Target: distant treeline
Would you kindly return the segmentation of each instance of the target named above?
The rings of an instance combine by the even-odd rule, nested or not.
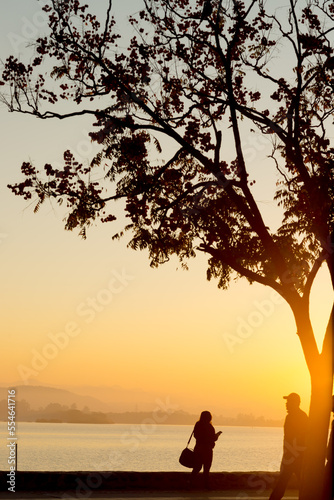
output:
[[[26,400],[21,400],[16,402],[16,421],[21,422],[41,422],[64,423],[88,423],[109,424],[114,423],[110,418],[109,414],[101,412],[92,412],[87,406],[82,410],[77,409],[75,404],[68,406],[57,403],[48,404],[45,408],[32,409]],[[1,420],[7,420],[7,400],[0,400],[0,412]]]
[[[26,400],[17,401],[16,408],[16,420],[20,422],[40,422],[63,423],[89,423],[110,424],[117,423],[134,424],[149,423],[176,425],[193,425],[198,419],[199,415],[192,414],[179,410],[165,415],[163,419],[159,415],[159,418],[155,418],[155,412],[146,411],[144,412],[121,412],[117,413],[113,412],[104,413],[91,411],[87,406],[82,409],[78,409],[75,404],[68,406],[57,403],[52,403],[43,408],[36,409],[32,409]],[[282,420],[265,419],[263,416],[257,417],[251,414],[238,414],[237,417],[214,416],[214,426],[240,426],[265,427],[282,426]],[[0,420],[7,421],[7,400],[0,400]]]
[[[235,426],[268,427],[283,426],[283,420],[265,419],[263,416],[257,417],[251,414],[239,414],[235,417],[213,416],[213,422],[214,426]],[[121,413],[107,413],[115,423],[134,423],[138,424],[144,422],[155,422],[154,413],[150,412],[125,412]],[[176,411],[166,417],[163,423],[170,425],[193,425],[198,420],[199,416],[198,414],[194,415],[183,411]],[[158,419],[155,423],[162,423]]]

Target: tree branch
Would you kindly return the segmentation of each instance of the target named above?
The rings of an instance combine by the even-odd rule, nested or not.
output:
[[[265,276],[259,274],[243,266],[236,261],[231,255],[226,252],[222,252],[209,246],[210,245],[201,244],[198,248],[198,250],[208,253],[219,260],[220,262],[224,263],[230,267],[236,272],[242,276],[246,277],[250,282],[256,282],[263,285],[270,287],[276,291],[285,299],[287,298],[287,294],[285,289],[277,282]]]
[[[315,261],[311,270],[308,275],[306,283],[304,288],[303,299],[304,299],[308,302],[309,302],[309,298],[312,286],[316,276],[323,262],[325,261],[326,257],[326,252],[324,249],[319,256]]]

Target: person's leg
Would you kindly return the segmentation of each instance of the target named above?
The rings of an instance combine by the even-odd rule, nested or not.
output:
[[[281,500],[284,495],[286,488],[293,471],[292,467],[282,464],[281,467],[280,474],[278,478],[277,482],[269,498],[269,500]]]
[[[190,480],[190,486],[193,487],[194,487],[196,483],[196,479],[198,475],[202,468],[203,463],[202,458],[200,453],[196,452],[196,449],[195,451],[195,464],[192,470]]]
[[[294,465],[294,469],[293,471],[297,478],[298,484],[298,490],[300,487],[301,480],[302,466],[303,458],[301,457],[297,457],[297,458]]]
[[[204,484],[205,488],[210,489],[209,476],[210,469],[212,464],[213,454],[212,450],[208,450],[206,454],[205,455],[203,465],[203,472]]]
[[[192,470],[191,474],[194,476],[196,476],[200,471],[202,467],[202,463],[198,461]]]

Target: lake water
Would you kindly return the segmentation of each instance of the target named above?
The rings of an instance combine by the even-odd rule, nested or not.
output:
[[[18,423],[16,428],[18,470],[33,471],[136,471],[140,472],[151,471],[187,471],[178,462],[179,454],[185,446],[192,431],[192,426],[141,424],[114,424],[110,425],[80,424]],[[223,431],[214,449],[212,471],[278,471],[281,459],[283,432],[282,428],[240,427],[215,426],[216,431]],[[9,470],[8,459],[9,453],[7,423],[0,421],[0,470]]]

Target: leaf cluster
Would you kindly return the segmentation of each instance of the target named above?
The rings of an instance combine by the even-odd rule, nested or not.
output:
[[[135,249],[148,249],[152,266],[157,266],[176,254],[183,264],[200,252],[208,254],[208,279],[216,278],[220,287],[226,288],[233,276],[242,276],[274,288],[289,301],[296,296],[306,298],[320,262],[324,260],[331,266],[331,253],[326,250],[333,231],[333,152],[330,130],[333,107],[333,6],[328,0],[313,2],[290,0],[286,9],[272,10],[259,0],[143,0],[143,10],[129,20],[136,33],[125,50],[118,47],[119,34],[112,13],[112,4],[109,0],[104,24],[100,23],[79,0],[51,1],[43,8],[49,15],[49,35],[36,41],[34,64],[26,65],[12,57],[7,58],[2,77],[10,96],[1,95],[10,110],[33,114],[40,118],[64,118],[88,113],[96,118],[90,138],[102,147],[87,171],[66,151],[64,170],[45,167],[46,180],[28,163],[23,166],[24,182],[11,186],[14,193],[29,198],[34,194],[41,203],[45,198],[66,199],[70,212],[66,220],[66,229],[79,227],[82,235],[92,220],[112,221],[115,216],[107,210],[111,202],[123,198],[132,236],[130,246]],[[268,228],[252,190],[254,173],[245,156],[244,131],[255,128],[272,141],[271,161],[275,164],[279,178],[275,200],[284,215],[278,230]],[[113,185],[113,195],[104,195],[103,186],[89,181],[92,169],[104,170],[103,183]],[[54,63],[51,77],[59,86],[58,91],[52,88],[44,72],[38,73],[45,59]],[[61,99],[80,107],[67,113],[58,113],[56,105]],[[275,62],[283,58],[278,75]]]

